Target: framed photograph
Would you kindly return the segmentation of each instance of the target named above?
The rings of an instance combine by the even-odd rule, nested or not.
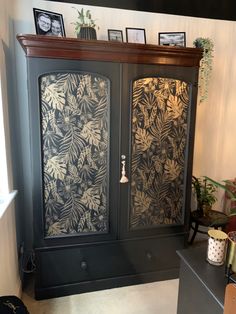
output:
[[[120,30],[108,29],[108,40],[110,41],[114,41],[123,42],[123,34],[122,30]]]
[[[158,41],[159,45],[171,46],[175,46],[184,47],[186,46],[186,36],[185,32],[166,32],[164,33],[159,33],[158,36]]]
[[[137,28],[126,28],[126,34],[127,42],[130,43],[137,43],[146,44],[146,38],[145,29]]]
[[[34,18],[35,22],[36,34],[41,35],[51,36],[64,37],[65,35],[65,31],[64,26],[63,17],[61,14],[53,12],[42,10],[41,9],[33,8]]]

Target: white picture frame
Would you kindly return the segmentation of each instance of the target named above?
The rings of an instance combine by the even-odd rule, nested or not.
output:
[[[146,38],[145,29],[141,28],[135,28],[127,27],[126,30],[126,38],[128,43],[133,43],[146,44]]]

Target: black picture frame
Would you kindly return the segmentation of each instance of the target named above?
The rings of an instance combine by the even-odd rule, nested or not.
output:
[[[108,40],[111,41],[123,42],[123,34],[122,30],[108,29]]]
[[[128,43],[133,43],[146,44],[146,34],[145,29],[141,28],[135,28],[127,27],[126,30],[126,38]]]
[[[160,45],[171,46],[182,47],[186,47],[186,33],[184,32],[164,32],[162,33],[158,33],[158,44]]]
[[[34,19],[35,23],[36,33],[38,35],[44,35],[48,36],[65,37],[65,32],[64,23],[62,14],[57,13],[40,9],[37,8],[33,8]]]

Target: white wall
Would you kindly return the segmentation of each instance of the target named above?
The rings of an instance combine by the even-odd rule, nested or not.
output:
[[[2,216],[0,214],[0,296],[5,295],[13,295],[20,296],[21,292],[21,283],[19,273],[16,239],[15,209],[14,201],[10,204]],[[3,108],[6,143],[6,150],[8,154],[8,158],[6,167],[8,168],[8,181],[7,185],[11,191],[13,187],[10,151],[10,147],[8,117],[8,109],[9,105],[7,91],[7,83],[5,69],[5,59],[8,60],[13,53],[12,28],[13,1],[9,0],[8,1],[0,0],[0,37],[3,41],[3,53],[1,52],[0,62],[1,72],[0,76],[3,96]],[[6,69],[7,75],[13,69]],[[0,175],[3,175],[3,169],[0,169]],[[3,164],[1,164],[2,168]]]
[[[118,29],[122,30],[125,39],[125,27],[134,27],[145,28],[146,32],[147,43],[153,44],[157,44],[157,40],[158,32],[179,31],[186,31],[187,46],[192,47],[194,39],[198,37],[208,37],[212,39],[215,45],[214,54],[213,74],[209,89],[209,99],[197,107],[197,115],[193,171],[196,176],[207,175],[215,179],[219,180],[236,177],[235,160],[236,149],[234,135],[236,132],[236,125],[235,121],[236,111],[235,101],[236,97],[236,58],[235,50],[236,44],[236,22],[199,18],[133,11],[81,5],[43,1],[41,0],[24,0],[18,2],[17,22],[15,32],[35,33],[32,7],[39,8],[63,14],[66,34],[67,37],[76,37],[73,27],[72,22],[76,21],[77,11],[71,7],[90,9],[93,17],[99,27],[97,34],[99,40],[107,40],[107,29]]]
[[[4,214],[0,219],[0,262],[1,260],[0,267],[0,296],[7,295],[15,295],[19,297],[21,296],[21,280],[20,282],[18,259],[16,247],[16,240],[15,217],[15,210],[14,203],[11,203]]]

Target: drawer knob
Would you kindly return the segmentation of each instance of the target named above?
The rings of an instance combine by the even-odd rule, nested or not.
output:
[[[82,261],[80,265],[82,270],[87,270],[87,263],[84,261]]]
[[[151,253],[149,251],[148,253],[147,251],[146,256],[148,260],[152,260],[153,257]]]

